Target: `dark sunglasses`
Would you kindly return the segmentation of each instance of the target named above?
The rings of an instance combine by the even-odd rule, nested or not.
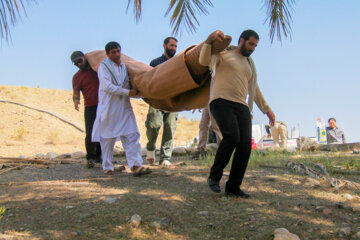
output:
[[[74,65],[76,65],[77,67],[77,65],[82,63],[83,61],[82,57],[81,59],[74,61]]]

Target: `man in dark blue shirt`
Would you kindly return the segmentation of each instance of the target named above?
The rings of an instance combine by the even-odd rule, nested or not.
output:
[[[155,146],[159,131],[163,123],[163,134],[161,143],[159,164],[161,165],[171,166],[170,160],[172,155],[172,148],[173,138],[175,133],[177,121],[178,113],[165,112],[160,110],[158,110],[149,106],[149,109],[145,125],[147,129],[146,133],[148,140],[147,147],[147,155],[146,160],[152,165],[155,161]],[[175,55],[177,47],[177,39],[173,37],[167,37],[164,41],[163,48],[164,46],[164,51],[163,55],[151,61],[150,66],[155,67],[160,64],[166,61]]]

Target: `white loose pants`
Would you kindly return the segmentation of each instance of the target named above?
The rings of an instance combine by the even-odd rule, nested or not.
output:
[[[143,161],[141,154],[141,146],[139,142],[140,137],[140,133],[133,133],[128,135],[120,136],[121,141],[125,152],[126,158],[128,165],[131,169],[135,166],[142,166]],[[104,138],[100,137],[100,143],[102,151],[102,164],[103,170],[110,170],[114,171],[114,167],[112,163],[113,158],[113,154],[116,138]]]
[[[274,126],[271,127],[271,130],[273,138],[275,148],[278,148],[279,146],[279,135],[281,139],[280,147],[284,149],[288,148],[287,147],[287,140],[288,134],[286,125],[280,124],[282,123],[275,122]]]

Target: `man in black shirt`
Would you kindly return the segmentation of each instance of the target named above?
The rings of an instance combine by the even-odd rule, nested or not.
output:
[[[148,140],[148,142],[146,146],[147,150],[147,155],[146,160],[152,165],[155,161],[155,146],[159,131],[163,123],[163,133],[160,151],[160,159],[159,163],[167,166],[171,165],[170,161],[172,154],[172,143],[176,128],[178,113],[167,112],[158,110],[150,106],[145,124],[147,129],[146,133]],[[167,37],[164,41],[163,45],[164,49],[163,55],[151,61],[150,66],[155,67],[171,58],[175,55],[177,47],[177,39],[173,37]]]

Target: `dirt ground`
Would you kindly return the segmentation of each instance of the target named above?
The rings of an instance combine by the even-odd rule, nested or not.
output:
[[[337,190],[328,186],[311,187],[305,184],[309,177],[292,171],[283,167],[264,167],[264,165],[285,166],[283,161],[287,161],[288,155],[272,155],[268,158],[259,159],[260,154],[253,154],[241,188],[253,196],[249,199],[241,199],[214,193],[209,190],[206,181],[214,156],[210,156],[199,161],[190,160],[190,156],[178,156],[171,159],[174,164],[182,162],[187,163],[172,169],[162,168],[158,166],[152,167],[154,173],[138,178],[132,176],[128,169],[124,172],[117,172],[112,176],[104,176],[100,166],[88,170],[83,160],[70,164],[49,164],[50,168],[28,167],[10,171],[0,170],[0,239],[34,239],[38,240],[59,239],[146,239],[150,240],[177,239],[191,240],[220,239],[234,240],[243,239],[261,239],[270,240],[275,229],[283,227],[303,239],[357,239],[353,236],[360,231],[360,190]],[[7,103],[0,102],[0,157],[31,157],[38,153],[56,152],[60,154],[84,150],[84,133],[50,115]],[[0,86],[0,100],[13,101],[51,112],[83,128],[83,108],[78,112],[73,109],[70,91],[64,91],[35,88]],[[311,163],[313,158],[320,155],[323,165],[340,165],[346,169],[359,171],[359,158],[334,155],[330,158],[321,153],[310,153],[305,156],[300,154],[294,161]],[[190,142],[198,134],[198,121],[179,119],[175,139],[175,146],[181,146]],[[134,100],[133,105],[142,137],[141,144],[145,144],[145,131],[144,123],[148,107],[143,101]],[[360,175],[335,175],[340,179],[345,179],[360,183]],[[138,227],[131,226],[130,219],[135,214],[141,215],[142,221]],[[345,227],[350,227],[350,232],[344,237],[338,233]],[[228,176],[228,168],[221,182],[222,190]],[[127,165],[124,158],[115,158],[116,162]]]
[[[0,205],[7,208],[0,222],[0,239],[160,239],[271,239],[274,229],[283,227],[296,234],[302,239],[353,239],[339,236],[340,228],[351,227],[352,235],[360,231],[360,213],[353,210],[360,205],[360,191],[336,190],[323,186],[313,188],[304,184],[307,177],[282,168],[272,168],[250,167],[246,174],[242,188],[251,194],[251,199],[241,199],[214,193],[209,190],[206,181],[213,156],[204,161],[191,161],[187,156],[174,158],[173,163],[185,161],[186,165],[170,169],[153,167],[153,174],[137,178],[132,176],[130,172],[117,172],[112,176],[104,176],[99,166],[93,169],[87,169],[83,163],[54,165],[47,169],[36,168],[16,170],[0,175]],[[141,215],[142,221],[138,227],[132,227],[129,221],[134,214]],[[223,190],[229,172],[225,172],[221,186]],[[125,163],[124,159],[117,158],[118,163]],[[359,183],[359,176],[352,179]],[[349,200],[346,195],[350,195],[354,198]],[[158,222],[157,228],[154,222]]]

